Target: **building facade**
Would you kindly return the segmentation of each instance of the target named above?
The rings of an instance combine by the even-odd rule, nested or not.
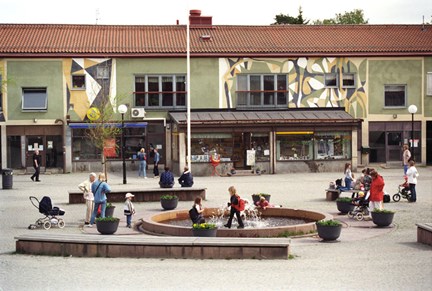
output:
[[[351,162],[354,168],[371,163],[400,163],[402,144],[411,144],[417,163],[432,164],[432,25],[284,26],[213,26],[210,17],[202,17],[198,11],[190,11],[190,93],[187,89],[186,25],[160,26],[24,25],[3,24],[0,31],[1,131],[1,168],[25,169],[31,166],[31,156],[36,148],[42,153],[44,170],[69,171],[99,171],[101,155],[105,154],[112,169],[120,168],[123,152],[119,150],[120,135],[108,140],[105,151],[97,147],[86,133],[92,124],[92,109],[108,103],[113,111],[113,124],[119,124],[121,117],[116,108],[125,103],[129,111],[124,115],[125,133],[125,159],[129,168],[136,168],[135,155],[142,146],[149,152],[157,147],[164,164],[171,166],[177,174],[187,163],[187,104],[190,97],[191,161],[195,175],[212,175],[211,159],[218,161],[217,171],[224,175],[232,169],[260,169],[273,173],[341,170],[346,162]],[[410,105],[418,107],[415,115],[407,112]]]

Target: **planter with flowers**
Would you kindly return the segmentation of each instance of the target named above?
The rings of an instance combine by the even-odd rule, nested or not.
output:
[[[172,210],[176,208],[178,204],[178,197],[175,195],[162,195],[161,198],[161,205],[164,210]]]
[[[355,206],[352,202],[352,199],[348,197],[339,197],[341,198],[337,198],[336,201],[337,209],[343,214],[345,214],[350,212],[354,210]]]
[[[321,220],[316,222],[317,231],[320,238],[321,238],[325,241],[328,241],[335,240],[339,237],[341,233],[342,225],[339,221],[333,220]]]
[[[198,224],[200,223],[194,223],[192,227],[193,236],[198,237],[216,237],[217,233],[217,228],[215,224],[209,223],[204,223]]]
[[[102,234],[112,234],[116,232],[117,231],[120,219],[116,217],[108,216],[108,217],[101,218],[103,217],[96,218],[96,223],[97,231]]]
[[[381,210],[376,208],[371,212],[371,214],[373,223],[377,225],[379,227],[385,227],[390,226],[393,220],[395,212],[393,211],[382,209]]]

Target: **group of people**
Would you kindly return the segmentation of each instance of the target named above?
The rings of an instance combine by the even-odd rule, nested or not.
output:
[[[154,165],[153,170],[154,178],[159,178],[159,184],[161,188],[171,188],[175,185],[174,178],[174,174],[171,172],[169,167],[167,166],[164,167],[164,172],[159,176],[159,168],[158,168],[160,160],[160,155],[156,147],[151,150],[151,155],[153,158],[153,163]],[[147,179],[147,175],[146,171],[147,167],[147,156],[145,148],[141,148],[137,155],[137,159],[139,162],[138,176]],[[178,181],[181,187],[192,187],[194,182],[193,183],[193,178],[191,173],[188,167],[184,167],[184,170]]]

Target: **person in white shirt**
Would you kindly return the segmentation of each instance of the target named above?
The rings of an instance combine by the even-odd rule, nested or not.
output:
[[[408,177],[408,181],[411,194],[411,198],[409,202],[416,202],[416,190],[417,178],[419,175],[419,174],[415,166],[415,163],[412,159],[409,163],[410,166],[407,171],[406,174]]]
[[[83,197],[85,200],[86,204],[86,208],[85,225],[89,225],[92,212],[93,212],[94,204],[94,196],[91,189],[92,184],[95,180],[96,178],[96,174],[92,172],[89,176],[89,179],[85,181],[78,185],[78,187],[83,193]]]

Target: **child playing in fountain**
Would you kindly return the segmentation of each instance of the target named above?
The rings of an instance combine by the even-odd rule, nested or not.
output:
[[[204,212],[204,208],[202,206],[202,198],[200,197],[196,197],[194,201],[194,205],[192,207],[189,211],[190,220],[191,219],[193,224],[198,224],[205,223],[205,220],[202,214]]]
[[[231,206],[229,219],[227,223],[228,224],[223,225],[228,228],[231,228],[232,222],[234,215],[236,215],[239,226],[237,228],[241,229],[245,227],[244,226],[240,213],[241,210],[239,209],[240,205],[240,197],[237,193],[237,191],[235,187],[234,186],[230,186],[228,190],[230,195],[230,202],[228,202],[228,207],[230,207]]]

